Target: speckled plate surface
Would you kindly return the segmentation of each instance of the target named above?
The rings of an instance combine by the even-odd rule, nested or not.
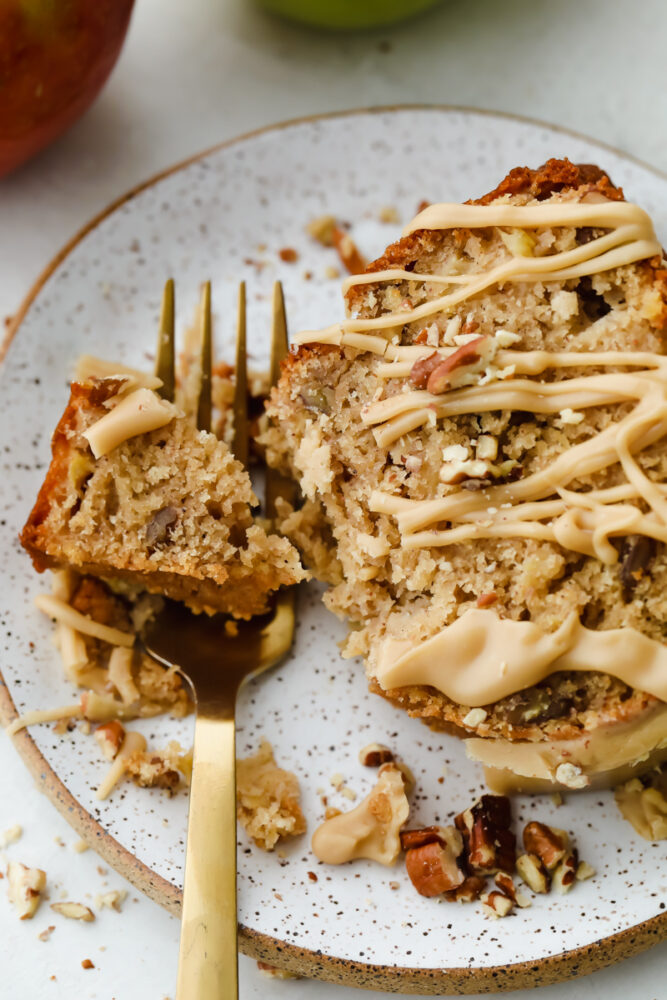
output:
[[[553,155],[602,164],[628,195],[651,212],[664,241],[667,236],[667,179],[610,149],[537,123],[461,109],[401,108],[347,114],[287,124],[225,144],[169,171],[115,204],[68,246],[38,283],[14,325],[0,376],[0,537],[4,554],[0,646],[4,682],[0,696],[3,715],[72,701],[44,620],[31,601],[49,582],[37,577],[15,540],[44,474],[52,429],[63,407],[71,364],[83,350],[145,366],[153,344],[161,289],[166,276],[176,276],[180,322],[190,321],[201,279],[212,278],[218,350],[230,354],[236,282],[247,279],[250,296],[250,350],[257,367],[266,361],[270,288],[277,277],[284,282],[292,329],[324,324],[343,314],[338,282],[327,276],[336,259],[304,234],[306,222],[328,211],[353,224],[353,234],[366,254],[378,254],[401,227],[379,221],[382,207],[394,206],[401,221],[409,220],[421,199],[460,201],[490,189],[515,164],[536,165]],[[304,837],[269,855],[239,836],[239,904],[242,950],[307,975],[355,985],[418,993],[454,993],[519,988],[582,974],[649,946],[667,933],[665,845],[641,842],[617,813],[611,793],[573,794],[559,809],[549,799],[516,801],[517,824],[534,815],[573,832],[581,854],[599,873],[567,896],[536,897],[531,908],[505,920],[491,921],[475,906],[455,906],[417,896],[400,865],[390,870],[364,861],[334,869],[317,864]],[[344,630],[322,607],[314,584],[300,594],[298,635],[292,657],[282,668],[247,686],[238,703],[238,751],[253,752],[263,736],[273,743],[278,761],[298,773],[311,832],[323,816],[322,794],[343,810],[351,803],[332,787],[330,777],[338,771],[360,798],[369,790],[374,776],[356,761],[359,748],[373,739],[393,746],[418,778],[411,824],[446,822],[482,790],[481,772],[466,759],[458,740],[437,735],[367,692],[361,664],[341,660],[336,646]],[[62,738],[45,725],[18,735],[17,744],[33,774],[76,828],[140,888],[170,908],[179,908],[188,799],[123,785],[103,804],[93,796],[104,769],[92,740],[77,730]],[[152,746],[191,741],[191,722],[163,718],[139,723]],[[278,252],[287,246],[298,250],[297,263],[282,262]]]

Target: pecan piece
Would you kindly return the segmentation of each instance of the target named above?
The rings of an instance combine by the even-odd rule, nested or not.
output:
[[[577,853],[576,850],[570,850],[554,870],[552,884],[556,891],[562,894],[569,892],[573,886],[576,879],[578,863]]]
[[[95,918],[94,914],[89,907],[79,902],[67,901],[52,903],[50,907],[53,911],[69,919],[80,920],[86,922],[92,922]]]
[[[457,888],[465,881],[465,875],[458,863],[458,858],[451,846],[444,846],[435,840],[422,846],[407,851],[405,859],[406,869],[410,878],[418,893],[427,897],[432,897]]]
[[[514,908],[514,901],[498,890],[494,890],[482,896],[482,908],[488,915],[499,918],[507,916],[511,913]]]
[[[103,754],[107,760],[113,761],[117,755],[121,747],[125,737],[125,727],[117,720],[115,719],[98,726],[95,731],[94,736]]]
[[[513,879],[507,872],[497,872],[494,878],[494,881],[499,890],[503,892],[507,896],[514,902],[516,902],[516,892]]]
[[[512,872],[515,866],[515,837],[510,829],[511,817],[511,809],[509,800],[506,796],[485,795],[469,809],[455,817],[455,825],[462,833],[465,845],[467,862],[473,874],[492,874],[498,870]]]
[[[645,573],[655,554],[656,546],[654,540],[642,535],[632,535],[625,538],[621,553],[622,562],[620,572],[620,577],[624,603],[630,603],[634,589]]]
[[[338,226],[334,226],[332,230],[332,242],[337,252],[341,262],[349,274],[360,274],[365,270],[366,264],[351,236]]]
[[[584,881],[596,875],[596,871],[587,861],[580,861],[576,870],[576,877],[577,881]]]
[[[410,371],[410,381],[416,388],[425,389],[431,375],[441,363],[443,359],[437,350],[429,355],[419,359],[415,362]]]
[[[512,900],[515,905],[521,908],[528,908],[531,904],[529,898],[524,895],[520,890],[517,890],[512,876],[505,872],[497,872],[494,878],[495,883],[499,890]]]
[[[41,900],[43,891],[46,887],[46,874],[43,870],[36,868],[31,868],[19,862],[10,861],[7,868],[7,887],[9,900],[17,909],[20,920],[31,919],[34,915]]]
[[[472,364],[480,360],[481,355],[478,350],[487,337],[481,336],[463,345],[446,358],[433,370],[428,379],[427,388],[431,394],[438,395],[449,389],[451,373],[459,367]]]
[[[532,821],[526,825],[523,834],[523,841],[526,852],[537,856],[542,862],[548,871],[552,871],[566,855],[569,843],[569,837],[564,831],[555,829],[536,821]]]
[[[550,876],[541,861],[540,858],[533,854],[521,854],[516,861],[516,869],[519,875],[526,885],[536,893],[541,894],[547,894],[550,888]]]
[[[394,755],[390,748],[378,743],[371,743],[364,747],[359,753],[359,760],[362,765],[368,767],[377,767],[394,761]]]
[[[485,888],[486,884],[486,879],[480,876],[473,875],[465,878],[461,885],[454,890],[449,891],[444,894],[447,900],[453,902],[471,902],[477,900]]]
[[[430,843],[438,843],[442,846],[452,846],[456,851],[457,857],[463,852],[463,843],[459,832],[453,827],[445,828],[433,825],[425,828],[402,831],[400,835],[401,846],[404,851],[424,846]]]

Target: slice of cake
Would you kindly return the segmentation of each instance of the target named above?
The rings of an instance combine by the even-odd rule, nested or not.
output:
[[[160,594],[183,602],[196,611],[228,613],[241,619],[266,611],[269,595],[283,585],[291,585],[305,578],[296,549],[284,538],[268,533],[253,521],[251,508],[257,504],[246,470],[215,435],[195,429],[193,422],[128,372],[72,383],[70,400],[53,436],[51,465],[20,539],[38,569],[64,567],[103,578],[112,584]]]
[[[327,593],[326,603],[353,626],[344,652],[365,657],[371,689],[433,726],[467,735],[471,754],[503,771],[572,788],[619,777],[625,766],[667,755],[667,554],[667,358],[667,265],[649,217],[597,168],[553,159],[537,170],[517,167],[494,191],[475,202],[429,206],[365,274],[346,279],[347,320],[318,332],[302,334],[268,406],[273,428],[265,436],[270,464],[288,465],[330,534],[343,579]]]

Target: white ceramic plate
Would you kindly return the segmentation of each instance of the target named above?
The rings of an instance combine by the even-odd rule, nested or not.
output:
[[[176,276],[180,322],[191,320],[201,279],[212,278],[218,350],[229,355],[237,281],[248,282],[250,345],[255,365],[265,364],[271,285],[279,277],[285,285],[291,330],[323,324],[343,315],[338,282],[324,275],[336,262],[332,251],[318,246],[304,233],[306,222],[328,211],[352,223],[354,236],[368,256],[379,254],[401,228],[378,221],[381,208],[392,205],[406,222],[422,199],[457,201],[489,191],[515,164],[537,165],[552,155],[601,164],[653,216],[664,241],[667,234],[667,179],[612,150],[540,124],[465,109],[397,108],[312,119],[265,130],[205,153],[152,181],[107,210],[68,246],[35,287],[19,319],[1,373],[0,531],[4,558],[1,646],[4,714],[65,703],[73,698],[49,639],[50,625],[32,606],[33,595],[46,587],[15,540],[47,467],[50,433],[65,403],[67,379],[74,359],[84,351],[142,366],[152,350],[161,289],[166,276]],[[476,905],[456,906],[417,896],[401,865],[389,870],[365,861],[334,868],[317,864],[305,837],[269,855],[239,836],[239,907],[244,951],[315,977],[406,992],[441,993],[515,988],[582,973],[646,947],[667,933],[664,904],[667,864],[664,845],[641,842],[618,815],[610,792],[572,795],[558,810],[549,799],[516,802],[517,828],[530,815],[569,829],[598,875],[567,895],[536,898],[532,907],[506,920],[490,921]],[[315,585],[301,593],[298,637],[289,663],[243,690],[238,707],[238,753],[253,752],[264,735],[274,746],[278,761],[298,774],[311,832],[323,816],[322,791],[333,806],[351,807],[329,781],[339,771],[361,798],[370,787],[374,774],[358,765],[357,750],[372,739],[392,745],[418,777],[410,825],[446,822],[482,790],[481,773],[465,759],[461,742],[432,732],[367,692],[362,666],[339,658],[337,646],[344,629],[321,607]],[[104,767],[91,740],[77,730],[63,738],[41,725],[16,740],[30,767],[65,814],[110,862],[165,906],[179,906],[188,799],[123,785],[103,804],[93,796]],[[140,724],[152,746],[191,741],[191,722],[161,718]],[[277,251],[288,246],[299,251],[298,263],[283,263]]]

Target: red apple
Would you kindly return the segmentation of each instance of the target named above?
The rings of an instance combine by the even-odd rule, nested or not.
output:
[[[0,0],[0,178],[54,140],[88,108],[105,82],[119,55],[129,22],[133,0]]]

